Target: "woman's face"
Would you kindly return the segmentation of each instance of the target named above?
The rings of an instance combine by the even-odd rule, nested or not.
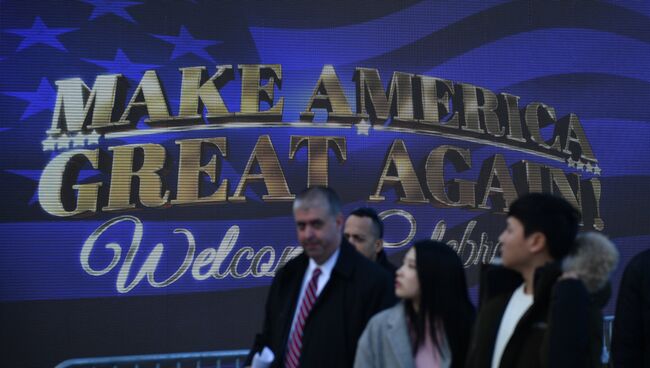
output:
[[[396,296],[402,299],[418,301],[420,296],[420,287],[418,279],[418,275],[416,265],[416,256],[415,249],[413,246],[407,253],[404,258],[402,266],[396,271],[395,292]]]

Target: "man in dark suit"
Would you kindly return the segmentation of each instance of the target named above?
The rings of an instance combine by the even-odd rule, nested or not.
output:
[[[266,347],[272,351],[274,359],[270,367],[352,367],[358,339],[363,331],[368,320],[376,313],[394,304],[395,298],[392,292],[391,276],[379,266],[362,256],[342,237],[343,217],[339,198],[333,190],[323,187],[311,187],[299,194],[294,203],[293,210],[298,239],[305,252],[293,259],[277,272],[268,294],[263,329],[256,337],[247,365],[252,361],[253,355]]]
[[[383,223],[374,209],[367,207],[361,207],[350,213],[345,223],[344,230],[344,237],[362,254],[367,258],[377,263],[394,276],[397,269],[388,259],[384,250],[383,243],[383,236],[384,230]]]

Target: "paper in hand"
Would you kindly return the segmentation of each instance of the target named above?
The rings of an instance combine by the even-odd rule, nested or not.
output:
[[[272,363],[274,359],[274,354],[268,347],[264,347],[262,351],[255,354],[253,358],[251,368],[269,368]]]

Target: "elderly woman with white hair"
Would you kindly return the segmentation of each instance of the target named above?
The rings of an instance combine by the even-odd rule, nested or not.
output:
[[[602,309],[609,299],[611,292],[609,281],[612,272],[618,263],[619,255],[615,245],[605,236],[596,232],[585,232],[577,236],[574,250],[562,262],[563,275],[552,291],[549,323],[550,333],[546,342],[548,346],[548,367],[601,367],[602,335]]]

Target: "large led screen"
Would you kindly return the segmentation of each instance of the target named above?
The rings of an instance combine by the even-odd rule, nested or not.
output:
[[[604,313],[613,314],[621,270],[631,257],[650,245],[650,9],[647,1],[505,1],[501,0],[349,1],[110,1],[2,1],[0,8],[0,180],[2,191],[0,263],[1,360],[8,366],[52,366],[69,358],[249,348],[261,322],[266,291],[277,269],[300,252],[291,210],[293,196],[309,185],[327,185],[341,194],[346,214],[360,206],[374,206],[385,221],[387,254],[396,265],[415,239],[441,239],[456,250],[465,264],[471,294],[476,298],[478,267],[496,257],[508,205],[522,193],[544,191],[561,195],[583,212],[582,230],[603,232],[617,244],[622,261],[612,280],[614,294]]]

